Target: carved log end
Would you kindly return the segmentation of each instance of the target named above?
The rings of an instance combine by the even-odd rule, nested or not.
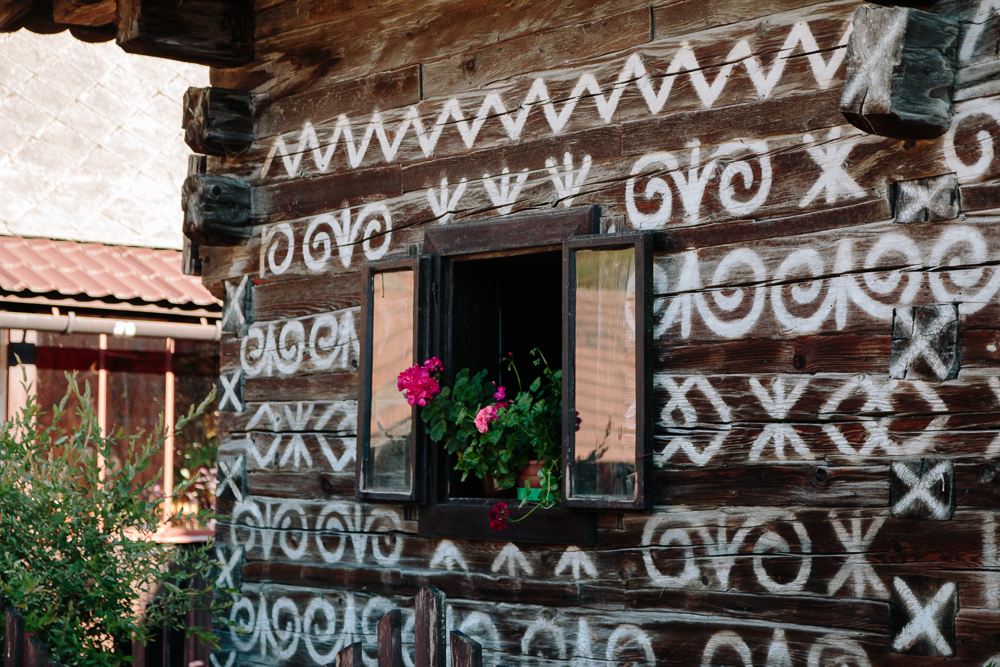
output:
[[[251,94],[247,91],[219,88],[189,88],[184,96],[183,126],[185,131],[185,141],[195,152],[218,156],[229,156],[241,153],[251,146],[253,139],[253,103]]]
[[[184,212],[183,230],[186,237],[199,244],[209,246],[230,246],[243,244],[252,236],[251,207],[251,187],[236,177],[204,174],[190,174],[185,181],[182,190],[182,204]]]
[[[847,74],[840,107],[848,122],[868,133],[902,139],[926,139],[940,136],[949,129],[952,115],[951,107],[956,67],[956,49],[959,27],[953,19],[905,7],[862,6],[855,13],[852,32],[846,54]]]

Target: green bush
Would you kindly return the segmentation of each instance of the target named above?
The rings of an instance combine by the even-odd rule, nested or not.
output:
[[[210,571],[216,564],[209,544],[182,548],[145,539],[161,525],[164,499],[150,499],[150,487],[158,481],[158,474],[142,486],[135,480],[163,450],[162,423],[150,437],[101,436],[88,387],[81,393],[73,377],[67,394],[46,419],[31,397],[25,410],[0,426],[0,589],[6,605],[15,606],[25,618],[26,628],[46,644],[52,657],[68,667],[119,666],[132,660],[122,653],[132,639],[147,641],[163,624],[183,628],[183,613],[193,608],[222,612],[230,595],[216,595],[211,585],[201,590],[186,584],[199,574],[211,583]],[[83,406],[75,409],[79,427],[67,432],[58,426],[70,403]],[[170,521],[204,526],[210,518],[208,509],[195,514],[177,515]],[[177,431],[204,412],[214,397],[214,393],[178,421]],[[199,641],[215,643],[210,631],[190,629]],[[103,480],[100,473],[99,455],[106,462]],[[173,494],[180,497],[185,491],[182,484]],[[136,613],[146,602],[145,613]]]

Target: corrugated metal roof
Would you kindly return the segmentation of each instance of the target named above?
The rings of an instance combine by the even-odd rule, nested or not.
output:
[[[55,292],[65,296],[85,295],[92,298],[112,298],[125,301],[137,299],[153,303],[165,301],[177,305],[192,304],[210,306],[219,303],[203,286],[198,278],[184,275],[181,270],[181,252],[177,251],[54,240],[40,238],[0,237],[0,289],[12,292],[29,292],[43,294]]]

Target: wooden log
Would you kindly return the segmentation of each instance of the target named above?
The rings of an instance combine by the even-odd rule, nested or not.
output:
[[[958,307],[954,304],[893,308],[893,325],[892,346],[889,369],[890,378],[899,379],[910,378],[942,381],[957,377],[960,369],[959,326]]]
[[[451,631],[451,638],[452,667],[483,667],[482,658],[482,647],[479,643],[460,631]]]
[[[36,0],[9,0],[0,5],[0,32],[15,32],[34,20],[45,17],[46,13],[45,2],[40,2]],[[47,17],[51,20],[51,14]]]
[[[200,245],[186,236],[183,237],[182,260],[182,274],[192,276],[202,276],[202,261],[200,255]]]
[[[182,126],[185,133],[185,141],[190,148],[197,153],[224,157],[238,155],[250,147],[254,140],[253,123],[253,102],[251,94],[247,91],[214,87],[196,88],[191,87],[184,93]]]
[[[445,667],[446,626],[445,621],[445,595],[438,589],[432,586],[425,586],[417,593],[415,601],[415,667]]]
[[[216,497],[221,500],[240,502],[247,496],[247,482],[246,455],[241,455],[227,459],[219,459],[218,464]]]
[[[936,459],[894,460],[890,466],[890,501],[893,515],[900,518],[942,520],[948,520],[954,516],[956,503],[955,465],[952,461]]]
[[[336,656],[334,667],[364,667],[365,663],[364,661],[363,646],[361,642],[356,642],[347,646],[339,651]]]
[[[245,337],[248,333],[249,327],[256,321],[255,314],[254,285],[247,276],[243,276],[239,281],[223,281],[225,293],[223,300],[221,327],[223,332],[232,334],[237,338]]]
[[[847,76],[841,101],[841,109],[848,121],[865,132],[901,139],[925,139],[940,136],[950,128],[952,114],[951,107],[955,78],[958,23],[949,17],[901,7],[888,8],[863,6],[856,11],[846,57]]]
[[[53,18],[56,22],[72,26],[89,26],[96,27],[113,26],[115,20],[116,0],[52,0]],[[113,28],[110,32],[111,40],[116,36]]]
[[[402,618],[400,609],[393,609],[384,614],[377,624],[377,643],[378,667],[403,667],[402,650]]]
[[[100,26],[82,26],[70,25],[68,29],[71,35],[82,42],[89,43],[104,43],[114,40],[116,35],[116,29],[113,22],[108,24]]]
[[[241,369],[228,373],[221,373],[219,380],[220,392],[221,396],[219,400],[218,409],[221,412],[243,412],[246,379],[245,372]]]
[[[35,634],[28,636],[25,648],[25,667],[48,667],[48,652],[47,648]]]
[[[252,207],[250,185],[235,177],[201,174],[194,174],[187,177],[182,187],[182,205],[184,212],[183,234],[197,243],[208,246],[217,245],[239,245],[245,243],[252,235],[251,211]]]
[[[908,655],[951,657],[956,655],[956,619],[958,612],[958,583],[925,577],[893,577],[890,604],[890,632],[892,652]]]
[[[7,607],[5,614],[4,667],[25,667],[25,621],[22,615],[13,607]]]
[[[253,1],[243,0],[118,0],[116,18],[118,28],[117,43],[126,52],[218,67],[231,67],[248,63],[253,59],[254,37]]]
[[[956,219],[960,213],[958,180],[954,173],[900,182],[896,184],[894,204],[896,222],[907,223]]]

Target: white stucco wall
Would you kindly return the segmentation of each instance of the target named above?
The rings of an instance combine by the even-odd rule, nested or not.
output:
[[[208,86],[208,68],[125,53],[112,42],[91,45],[75,40],[68,32],[42,36],[23,30],[10,34],[0,34],[0,234],[171,248],[181,248],[180,188],[186,173],[189,150],[181,132],[182,96],[188,86]]]

